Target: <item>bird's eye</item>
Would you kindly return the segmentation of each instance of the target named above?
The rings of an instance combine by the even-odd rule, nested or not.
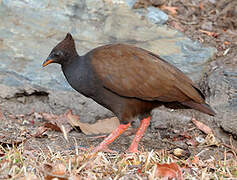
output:
[[[64,54],[60,51],[57,52],[53,55],[57,58],[58,58]]]

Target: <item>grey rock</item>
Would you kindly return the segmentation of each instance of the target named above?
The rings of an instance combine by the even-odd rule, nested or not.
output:
[[[237,136],[237,77],[237,67],[236,65],[232,65],[232,67],[221,67],[214,70],[210,75],[208,79],[208,89],[210,94],[211,94],[210,98],[210,102],[213,107],[216,111],[217,112],[217,116],[215,117],[215,121],[226,131],[231,133]]]
[[[191,117],[172,110],[169,110],[165,108],[161,108],[157,109],[154,109],[152,112],[151,126],[154,128],[163,129],[167,129],[171,126],[175,125],[177,128],[177,124],[181,124],[179,125],[182,126],[185,124],[189,124],[187,123],[191,122]]]
[[[152,6],[151,6],[147,8],[148,12],[147,14],[147,18],[152,22],[156,24],[164,24],[168,19],[168,15],[162,11],[157,8],[156,8]]]
[[[110,111],[100,106],[92,100],[85,97],[77,93],[70,91],[64,91],[60,90],[54,91],[55,90],[46,89],[36,85],[32,85],[29,80],[24,79],[16,74],[10,73],[0,73],[0,79],[2,83],[0,85],[1,90],[0,93],[0,102],[1,110],[6,111],[13,114],[25,114],[33,112],[31,111],[44,112],[50,112],[56,114],[60,114],[64,112],[69,109],[72,109],[74,113],[79,114],[81,122],[88,122],[93,123],[97,120],[106,118],[114,116]],[[3,83],[10,77],[12,80],[19,81],[19,86],[9,86]]]
[[[135,4],[137,1],[138,0],[126,0],[126,2],[131,9]]]
[[[41,65],[55,45],[64,38],[67,32],[71,32],[75,40],[77,48],[79,54],[84,54],[94,48],[104,44],[121,42],[135,45],[154,52],[178,67],[182,70],[194,80],[198,81],[202,75],[207,66],[208,61],[216,51],[214,48],[204,47],[200,44],[192,41],[179,32],[168,28],[164,25],[158,26],[147,19],[143,19],[133,10],[121,3],[112,4],[105,1],[99,0],[94,1],[90,0],[72,0],[68,1],[64,0],[60,1],[56,0],[49,1],[31,0],[24,1],[18,0],[2,0],[0,4],[0,70],[0,103],[1,108],[11,113],[27,113],[33,110],[38,111],[57,113],[63,113],[68,109],[73,109],[74,113],[80,114],[81,121],[86,122],[95,122],[95,120],[106,117],[111,117],[113,114],[106,109],[76,92],[68,85],[62,73],[60,66],[56,65],[47,66],[44,70]],[[156,17],[156,9],[148,8],[154,15]]]
[[[46,0],[29,0],[25,1],[13,0],[3,0],[3,4],[6,5],[12,4],[11,5],[13,6],[21,8],[21,7],[28,6],[32,8],[39,9],[37,8],[41,8],[43,9],[47,7],[48,4],[49,6],[49,2]]]

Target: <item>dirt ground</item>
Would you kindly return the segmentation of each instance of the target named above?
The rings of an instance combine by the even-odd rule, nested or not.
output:
[[[237,46],[237,5],[235,0],[205,0],[201,1],[191,0],[170,0],[165,2],[165,6],[176,7],[173,11],[165,10],[169,15],[169,19],[167,23],[169,27],[176,29],[182,32],[192,39],[200,42],[205,45],[215,47],[218,51],[216,55],[212,61],[218,61],[222,64],[229,63],[229,64],[234,63],[234,57],[236,56]],[[39,127],[44,125],[45,121],[37,116],[34,112],[25,115],[7,114],[1,114],[0,129],[0,142],[4,147],[9,146],[13,143],[17,145],[24,141],[25,145],[25,150],[44,151],[49,151],[50,148],[53,151],[59,151],[67,153],[72,152],[78,147],[88,147],[97,145],[104,138],[86,136],[77,129],[71,131],[68,135],[68,143],[63,136],[63,133],[51,130],[47,130],[39,135],[35,134],[39,132]],[[197,146],[193,145],[198,139],[201,143],[207,136],[192,123],[190,123],[185,127],[177,125],[170,126],[168,129],[148,129],[140,144],[141,144],[140,149],[148,150],[149,151],[153,149],[165,149],[172,154],[175,148],[180,148],[184,150],[183,158],[187,158],[191,155],[201,153],[200,157],[205,159],[214,154],[220,154],[220,159],[222,153],[225,151],[223,146]],[[124,152],[128,147],[132,141],[134,129],[133,131],[132,129],[119,138],[111,145],[111,149],[115,150],[119,152]],[[144,6],[141,0],[140,6]]]

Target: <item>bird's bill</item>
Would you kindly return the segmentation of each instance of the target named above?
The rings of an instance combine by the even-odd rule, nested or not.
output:
[[[48,60],[44,61],[43,66],[44,67],[51,63],[55,62],[54,61],[53,59],[46,59]]]

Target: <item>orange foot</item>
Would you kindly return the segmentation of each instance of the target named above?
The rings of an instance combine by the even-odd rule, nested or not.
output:
[[[111,134],[100,143],[97,147],[88,149],[84,148],[79,148],[86,151],[90,151],[95,152],[102,151],[114,153],[115,151],[109,149],[108,146],[110,144],[120,135],[130,126],[130,123],[126,124],[122,124],[117,127]],[[149,117],[142,120],[140,125],[133,140],[133,141],[128,150],[128,152],[133,153],[139,153],[138,148],[138,144],[148,126],[149,126],[150,121],[150,117]]]
[[[115,151],[109,149],[108,146],[110,144],[119,136],[130,126],[130,123],[126,124],[121,124],[107,137],[96,147],[88,150],[94,152],[102,151],[114,153]],[[80,148],[80,149],[88,151],[84,148]]]
[[[149,125],[150,123],[150,117],[143,119],[141,122],[139,127],[133,140],[128,150],[128,152],[133,153],[138,153],[141,151],[138,151],[138,144],[143,135],[144,135],[145,131]]]

